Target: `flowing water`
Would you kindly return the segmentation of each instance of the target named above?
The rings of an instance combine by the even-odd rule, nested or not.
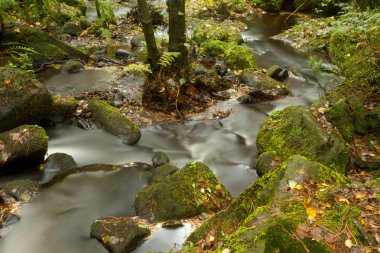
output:
[[[89,238],[90,223],[97,218],[116,215],[133,215],[133,199],[137,192],[147,184],[144,164],[130,162],[150,163],[153,151],[165,151],[172,162],[180,167],[193,160],[201,161],[208,165],[232,194],[236,196],[256,180],[257,176],[254,170],[249,168],[249,163],[257,154],[255,143],[257,133],[261,124],[271,112],[293,105],[308,105],[321,95],[317,84],[312,76],[306,57],[293,50],[283,43],[270,38],[287,27],[282,17],[268,15],[245,21],[249,28],[241,33],[255,56],[260,67],[266,67],[276,64],[291,70],[295,73],[289,77],[288,82],[292,95],[280,100],[259,103],[252,105],[240,105],[234,100],[229,100],[202,114],[185,124],[171,124],[143,129],[141,141],[135,146],[124,146],[119,139],[101,131],[87,131],[69,126],[60,126],[48,131],[50,140],[48,153],[62,152],[73,156],[80,166],[94,163],[113,164],[127,164],[111,171],[88,172],[71,175],[65,179],[42,191],[40,196],[22,209],[20,214],[22,218],[20,222],[0,231],[0,252],[13,253],[27,252],[32,253],[103,253],[108,252],[95,240]],[[185,223],[182,227],[174,229],[160,229],[148,240],[141,245],[135,252],[158,251],[168,251],[177,243],[182,243],[190,230],[190,224]],[[216,109],[228,109],[232,108],[233,112],[231,116],[220,121],[212,120],[212,111]]]

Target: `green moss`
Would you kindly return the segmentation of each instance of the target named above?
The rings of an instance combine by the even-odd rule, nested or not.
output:
[[[159,181],[152,184],[145,188],[137,195],[135,203],[136,211],[140,217],[156,221],[161,221],[185,218],[201,214],[202,212],[217,211],[224,208],[229,204],[231,197],[227,190],[218,180],[209,168],[198,162],[192,162],[172,175],[163,178]]]
[[[207,55],[211,56],[218,57],[224,60],[226,64],[229,68],[238,69],[256,68],[256,62],[250,48],[244,45],[238,45],[234,43],[230,42],[224,42],[217,40],[210,40],[212,41],[207,41],[201,44],[200,49],[200,55]]]
[[[226,42],[233,42],[237,44],[242,42],[242,37],[238,28],[234,26],[232,22],[227,20],[221,23],[218,23],[210,21],[204,21],[199,23],[195,28],[193,35],[193,40],[199,44],[203,42],[208,41],[216,40]]]
[[[334,132],[328,133],[323,129],[308,111],[304,107],[298,106],[292,106],[278,112],[273,113],[264,123],[261,127],[258,134],[256,143],[260,153],[273,150],[284,160],[293,155],[298,154],[319,162],[329,167],[333,168],[337,171],[344,174],[349,160],[349,151],[344,141]]]
[[[124,143],[131,145],[136,144],[140,140],[141,134],[140,129],[128,118],[117,109],[114,107],[103,101],[98,100],[90,100],[89,105],[92,111],[94,118],[99,125],[105,130],[111,134],[120,137]]]
[[[281,9],[283,2],[283,0],[251,0],[251,3],[260,8],[266,11],[275,12],[281,11],[279,10]]]

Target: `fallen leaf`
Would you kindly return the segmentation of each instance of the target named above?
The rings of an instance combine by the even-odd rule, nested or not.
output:
[[[288,185],[290,189],[294,189],[297,184],[297,182],[293,180],[289,180],[288,183]]]
[[[332,233],[328,233],[324,235],[324,238],[327,243],[334,243],[338,241],[339,241],[339,237]]]
[[[313,240],[320,241],[323,239],[322,234],[322,229],[318,227],[312,227],[310,231],[310,233],[312,237]]]
[[[102,241],[105,245],[106,244],[109,242],[109,237],[110,236],[106,235],[102,237]]]
[[[352,241],[349,239],[345,241],[345,246],[349,248],[351,248],[353,245]]]
[[[366,197],[367,194],[364,192],[358,192],[356,193],[355,194],[355,198],[357,199],[361,199],[365,197]]]
[[[302,190],[303,188],[303,186],[299,184],[297,184],[294,188],[298,190]]]
[[[341,197],[339,197],[338,200],[339,202],[343,202],[347,204],[350,204],[349,200],[345,198]]]
[[[317,210],[315,208],[311,207],[307,207],[306,209],[307,215],[307,219],[311,221],[314,221],[316,217],[317,213]]]
[[[21,195],[21,199],[25,202],[29,202],[31,199],[32,198],[31,195],[27,194],[28,193],[24,193]]]
[[[321,203],[321,207],[322,206],[326,208],[331,208],[331,204],[329,203]]]

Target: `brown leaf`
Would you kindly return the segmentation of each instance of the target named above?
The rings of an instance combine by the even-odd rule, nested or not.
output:
[[[311,237],[312,235],[313,240],[320,241],[323,239],[322,233],[322,229],[318,227],[312,227],[310,231]]]
[[[362,199],[368,195],[364,192],[355,192],[357,193],[353,193],[355,194],[355,198],[358,199]]]
[[[327,243],[334,243],[338,241],[339,241],[339,237],[332,233],[328,233],[324,235],[324,238]]]

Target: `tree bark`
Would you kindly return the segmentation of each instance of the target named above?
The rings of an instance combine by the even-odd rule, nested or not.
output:
[[[3,40],[4,25],[2,14],[1,12],[0,15],[0,45]]]
[[[157,69],[158,63],[158,62],[160,55],[156,44],[153,27],[152,22],[152,20],[146,0],[138,0],[138,5],[139,11],[141,15],[141,21],[143,28],[144,35],[146,42],[148,54],[148,61],[152,69]]]
[[[95,5],[98,19],[99,18],[101,18],[101,16],[100,5],[99,0],[95,0]]]
[[[167,0],[167,4],[169,16],[169,52],[180,52],[181,54],[179,58],[178,58],[176,62],[180,67],[184,67],[188,61],[188,51],[185,45],[186,41],[186,35],[185,12],[185,0]]]

